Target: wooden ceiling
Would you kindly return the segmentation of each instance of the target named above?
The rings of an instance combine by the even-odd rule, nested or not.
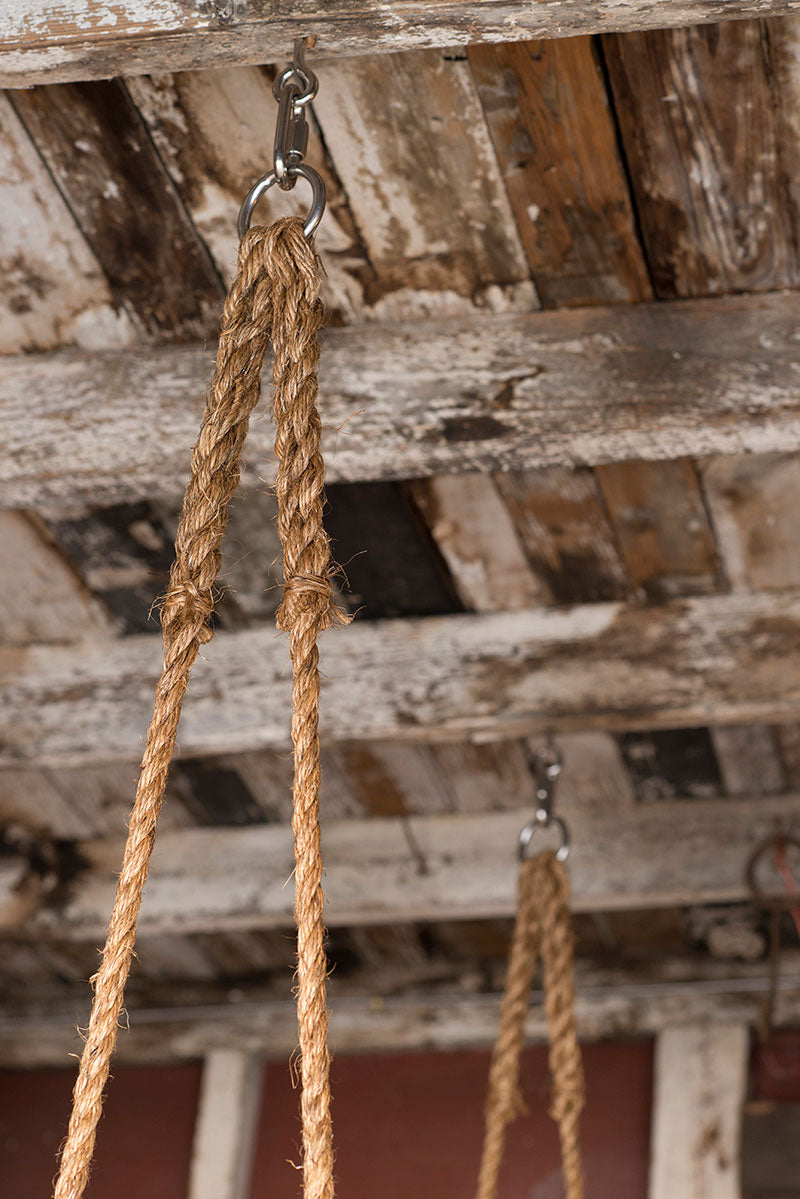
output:
[[[650,1029],[679,1011],[756,1014],[767,983],[765,915],[749,903],[746,860],[759,841],[800,817],[800,410],[796,399],[800,263],[800,17],[753,19],[666,30],[641,27],[717,14],[718,6],[639,4],[638,30],[555,40],[498,42],[507,5],[459,5],[473,24],[447,25],[441,4],[414,42],[412,4],[392,53],[347,25],[348,5],[327,5],[310,160],[324,173],[331,203],[319,233],[330,316],[321,382],[330,479],[328,523],[354,624],[325,638],[324,763],[334,1009],[341,1044],[358,1047],[490,1040],[513,906],[515,836],[533,801],[532,758],[545,735],[554,734],[566,760],[558,808],[572,823],[584,1032]],[[131,59],[131,69],[250,61],[255,40],[272,28],[266,15],[243,19],[240,45],[191,29],[74,36],[62,67],[46,43],[0,49],[7,90],[0,104],[0,350],[0,572],[0,812],[4,849],[0,861],[0,1061],[61,1061],[73,1012],[83,1008],[120,847],[161,647],[153,607],[166,582],[181,485],[210,363],[221,301],[234,269],[236,213],[244,192],[271,160],[272,68],[246,65],[85,81]],[[278,591],[268,420],[254,423],[243,492],[232,513],[214,641],[195,673],[144,913],[131,1001],[147,1012],[135,1052],[181,1057],[224,1034],[293,1044],[287,994],[291,970],[285,650],[272,625]],[[263,217],[294,210],[306,197],[270,195]],[[800,967],[789,953],[783,979],[794,982]],[[779,1017],[798,1015],[788,990]]]

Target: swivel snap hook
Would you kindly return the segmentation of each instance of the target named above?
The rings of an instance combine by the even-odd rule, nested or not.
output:
[[[557,781],[563,769],[563,760],[559,750],[551,741],[547,744],[536,751],[534,765],[536,787],[535,796],[537,806],[534,815],[523,828],[520,834],[518,848],[518,859],[523,862],[529,844],[537,828],[549,828],[555,826],[560,833],[560,843],[556,853],[557,861],[564,862],[569,854],[571,846],[569,831],[565,822],[554,814],[555,790]]]
[[[305,235],[310,238],[319,224],[326,206],[325,182],[317,171],[303,161],[308,144],[308,124],[304,110],[318,92],[318,78],[305,62],[305,44],[303,38],[295,40],[292,62],[277,77],[273,85],[273,94],[278,102],[278,111],[273,149],[273,168],[253,185],[241,205],[237,225],[240,240],[249,229],[253,210],[260,197],[276,184],[283,190],[292,190],[298,178],[304,178],[312,187],[312,201],[304,226]]]

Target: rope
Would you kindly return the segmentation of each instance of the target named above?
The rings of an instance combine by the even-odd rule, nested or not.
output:
[[[578,1123],[584,1102],[584,1083],[581,1056],[574,1022],[573,939],[569,911],[569,879],[563,866],[550,851],[522,861],[519,872],[518,907],[500,1019],[500,1029],[491,1062],[486,1110],[486,1126],[476,1199],[496,1199],[507,1126],[525,1110],[519,1088],[520,1059],[528,1000],[539,954],[542,960],[550,1045],[549,1061],[553,1090],[550,1113],[559,1128],[566,1199],[584,1199]]]
[[[319,453],[320,423],[316,408],[317,335],[323,319],[319,290],[321,268],[298,220],[293,218],[250,231],[240,243],[238,273],[225,302],[216,366],[192,463],[175,545],[175,559],[161,614],[165,661],[157,688],[107,939],[94,983],[93,1006],[73,1095],[72,1111],[53,1199],[81,1199],[87,1184],[111,1057],[115,1048],[140,907],[189,673],[202,645],[210,640],[215,586],[228,507],[239,482],[239,461],[251,414],[260,396],[260,374],[270,337],[275,345],[274,408],[277,425],[279,528],[284,547],[285,590],[278,627],[289,631],[294,680],[292,734],[295,747],[295,816],[298,940],[297,991],[303,1086],[302,1108],[307,1199],[332,1199],[332,1147],[328,1071],[320,848],[318,821],[319,755],[317,728],[319,685],[316,634],[344,618],[331,601],[329,547],[322,526],[323,463]]]

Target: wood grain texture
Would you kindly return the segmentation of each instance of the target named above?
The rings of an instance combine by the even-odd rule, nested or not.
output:
[[[531,567],[510,514],[491,476],[474,474],[437,477],[412,481],[410,490],[450,570],[465,608],[474,611],[525,608],[547,600],[550,593]]]
[[[613,118],[591,38],[574,38],[561,41],[472,46],[468,55],[539,296],[544,307],[638,301],[650,298],[650,284],[634,224],[627,182],[617,148]]]
[[[326,864],[326,922],[329,927],[511,917],[516,909],[516,880],[513,860],[520,830],[530,817],[530,807],[504,811],[328,821],[324,833]],[[575,912],[613,911],[628,908],[655,909],[687,904],[747,901],[751,892],[742,866],[754,848],[774,830],[775,820],[794,821],[800,811],[800,798],[796,796],[689,800],[620,807],[558,805],[574,836],[570,864],[572,907]],[[163,832],[154,857],[140,917],[141,933],[158,936],[290,927],[293,908],[291,831],[285,826],[254,826],[244,829],[188,829]],[[83,865],[62,897],[43,899],[17,924],[18,935],[57,941],[90,941],[104,930],[122,848],[121,838],[79,842],[75,848]]]
[[[742,1113],[747,1087],[749,1048],[749,1030],[745,1024],[684,1024],[661,1031],[656,1049],[651,1168],[648,1193],[652,1199],[672,1199],[679,1194],[687,1199],[740,1199],[740,1146]]]
[[[795,592],[698,597],[645,607],[609,603],[552,609],[358,623],[323,640],[323,736],[330,740],[494,740],[521,735],[596,729],[671,729],[715,723],[791,722],[800,716],[800,670],[795,649],[800,631],[800,596]],[[130,758],[136,754],[148,717],[161,654],[158,637],[131,637],[106,646],[32,647],[0,651],[0,712],[3,730],[0,764],[17,765],[24,761],[73,763]],[[206,755],[286,746],[288,735],[288,684],[285,667],[286,648],[268,627],[218,634],[195,671],[178,741],[184,754]]]
[[[509,471],[495,476],[496,486],[507,505],[514,525],[536,577],[545,584],[547,597],[552,602],[564,604],[625,598],[632,591],[631,584],[593,473],[586,469],[569,470],[556,467],[544,470]]]
[[[795,454],[774,453],[713,458],[701,464],[703,480],[727,577],[732,587],[745,590],[792,588],[800,579],[800,529],[796,518],[800,501],[800,458]]]
[[[14,107],[34,140],[111,285],[113,293],[144,335],[164,340],[187,340],[215,333],[224,292],[222,284],[159,159],[136,108],[120,81],[42,87],[13,93]]]
[[[0,48],[0,87],[19,87],[36,83],[105,78],[124,73],[132,74],[280,60],[295,37],[316,34],[319,53],[336,57],[428,47],[448,47],[483,41],[508,41],[624,29],[657,28],[797,11],[797,0],[604,0],[555,7],[544,0],[475,0],[461,5],[449,0],[383,3],[378,0],[335,0],[324,5],[302,2],[289,11],[277,0],[262,0],[255,6],[235,4],[188,8],[178,0],[162,0],[157,9],[142,0],[102,3],[89,19],[80,0],[50,0],[32,13],[27,6],[10,13]]]
[[[625,152],[628,161],[649,264],[657,294],[663,298],[796,286],[800,278],[796,206],[788,192],[784,145],[796,162],[797,131],[782,114],[782,106],[796,110],[796,84],[783,95],[774,76],[770,51],[771,28],[757,21],[605,38],[603,43]]]
[[[475,306],[530,311],[536,304],[527,265],[466,57],[430,51],[319,64],[320,90],[314,106],[333,165],[346,187],[352,212],[377,279],[372,315],[387,318],[468,312]],[[425,120],[415,117],[424,96]]]
[[[767,295],[682,303],[497,316],[329,331],[321,367],[323,439],[329,478],[345,480],[422,477],[448,472],[676,458],[687,455],[787,450],[800,445],[800,417],[795,366],[799,316],[794,296]],[[0,503],[7,507],[86,499],[96,502],[180,490],[198,425],[212,354],[194,345],[127,353],[13,357],[0,362],[0,431],[5,449],[0,464]],[[244,455],[250,482],[272,479],[272,434],[266,421],[255,420]]]
[[[615,529],[622,557],[633,584],[650,598],[667,598],[672,595],[708,593],[718,589],[721,582],[714,537],[693,463],[687,458],[656,464],[639,462],[617,463],[596,468],[595,474]]]
[[[236,267],[238,211],[246,189],[263,174],[272,160],[273,118],[277,112],[268,71],[257,67],[240,67],[199,73],[195,72],[128,78],[125,86],[138,109],[167,172],[226,286],[232,281]],[[323,175],[327,194],[326,214],[317,234],[317,243],[326,263],[322,297],[335,324],[356,320],[373,277],[338,179],[331,169],[313,116],[310,123],[307,159]],[[264,223],[302,211],[308,194],[303,184],[288,193],[274,187],[258,205],[254,219]]]
[[[648,980],[630,969],[596,969],[577,963],[576,1019],[581,1040],[650,1035],[678,1022],[742,1022],[755,1027],[767,985],[763,963],[719,963],[673,958],[651,967]],[[462,987],[416,987],[402,994],[352,994],[342,990],[336,971],[331,979],[331,1039],[338,1053],[424,1051],[491,1046],[496,1038],[501,996],[497,991],[470,994]],[[296,1010],[290,1001],[251,994],[209,1004],[200,988],[197,998],[188,997],[183,1004],[131,1004],[130,1025],[119,1038],[115,1061],[135,1065],[196,1059],[215,1049],[258,1052],[285,1061],[296,1047]],[[11,1069],[61,1066],[80,1049],[75,1006],[53,995],[43,1011],[0,1016],[0,1065]],[[777,1024],[790,1027],[800,1019],[798,963],[790,960],[780,984]],[[525,1042],[545,1042],[548,1036],[542,996],[534,992],[526,1017]]]
[[[70,344],[93,350],[131,344],[136,338],[126,314],[117,311],[106,279],[7,97],[0,98],[0,203],[5,218],[0,223],[0,267],[4,281],[0,302],[0,353],[7,354],[47,350]]]

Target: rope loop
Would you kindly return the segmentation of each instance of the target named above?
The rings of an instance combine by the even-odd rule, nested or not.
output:
[[[323,628],[348,621],[332,598],[330,546],[322,524],[324,471],[320,448],[321,423],[317,409],[318,332],[324,320],[320,297],[321,267],[298,219],[282,219],[268,229],[252,228],[241,241],[237,275],[225,303],[215,371],[191,465],[175,546],[175,559],[161,613],[165,661],[156,692],[107,939],[95,978],[93,1005],[73,1096],[73,1107],[53,1199],[81,1199],[86,1189],[133,951],[137,922],[189,673],[202,644],[211,639],[214,592],[229,504],[239,483],[239,462],[251,415],[259,399],[261,370],[270,340],[274,347],[273,404],[276,423],[278,526],[284,549],[285,594],[280,626],[289,631],[293,674],[292,736],[295,747],[294,818],[298,939],[297,993],[302,1082],[305,1199],[333,1199],[333,1159],[327,1038],[326,975],[319,820],[319,684],[317,636]]]
[[[551,1115],[559,1127],[566,1199],[583,1199],[583,1177],[580,1152],[579,1123],[584,1101],[584,1076],[574,1017],[573,938],[569,910],[569,880],[558,853],[545,851],[530,859],[522,859],[519,869],[518,907],[501,1010],[500,1028],[491,1061],[486,1109],[485,1132],[476,1199],[496,1199],[508,1125],[525,1109],[519,1089],[520,1060],[528,1001],[538,959],[542,961],[550,1045],[549,1061],[552,1084]]]

